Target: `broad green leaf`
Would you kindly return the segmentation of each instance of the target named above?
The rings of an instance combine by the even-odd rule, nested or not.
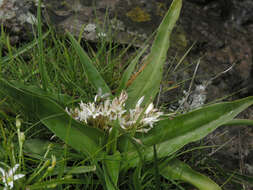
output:
[[[223,125],[229,122],[237,115],[248,107],[253,104],[253,97],[248,97],[243,99],[231,102],[219,103],[204,107],[188,113],[180,115],[172,119],[167,119],[159,121],[155,127],[146,134],[140,134],[136,136],[142,143],[144,148],[143,153],[148,161],[153,159],[153,150],[152,145],[156,144],[157,152],[159,158],[170,155],[177,151],[185,145],[191,142],[196,141],[201,139],[213,131],[218,127]],[[132,160],[132,164],[136,166],[138,163],[139,157],[132,145],[132,150],[130,150],[125,154],[129,161]]]
[[[52,132],[66,143],[79,152],[83,152],[88,156],[97,156],[104,153],[103,152],[101,147],[101,143],[104,142],[104,133],[98,129],[89,127],[82,124],[74,120],[66,113],[64,109],[55,102],[48,98],[37,94],[28,90],[19,89],[10,83],[0,78],[0,91],[4,94],[11,97],[16,101],[25,107],[25,109],[34,114],[40,119],[43,124],[49,128]]]
[[[92,62],[88,55],[85,52],[80,45],[70,33],[68,33],[69,38],[79,57],[85,72],[85,73],[88,78],[89,82],[91,82],[93,85],[97,90],[97,91],[101,88],[103,94],[109,93],[110,94],[112,93],[104,80],[95,67]]]
[[[168,163],[164,162],[160,165],[160,171],[159,169],[160,174],[169,180],[171,179],[176,180],[181,180],[189,183],[193,185],[199,189],[200,190],[221,190],[221,189],[217,184],[207,177],[195,171],[186,164],[176,159],[172,159],[174,160],[170,160]]]
[[[231,102],[221,103],[216,104],[204,107],[186,114],[181,115],[173,119],[169,119],[158,122],[157,126],[145,137],[141,138],[144,145],[149,146],[153,144],[158,144],[157,146],[158,156],[161,157],[171,154],[178,150],[188,143],[199,140],[203,138],[210,133],[220,126],[224,125],[225,123],[230,121],[240,113],[248,107],[253,104],[253,97],[250,97]],[[151,158],[153,153],[151,148],[148,148],[147,155]]]
[[[57,143],[42,139],[29,139],[24,142],[24,153],[29,156],[38,159],[43,160],[45,159],[44,156],[47,150],[48,150],[48,146],[50,145],[50,150],[47,155],[47,158],[51,158],[52,155],[56,156],[57,160],[63,159],[64,153],[64,145],[62,144]],[[77,153],[73,153],[73,151],[68,150],[67,158],[65,159],[72,159],[70,160],[79,159],[83,159],[83,156]]]
[[[117,93],[120,94],[123,89],[126,89],[127,85],[127,83],[129,80],[134,70],[136,65],[138,62],[140,58],[146,50],[148,47],[149,46],[145,46],[137,55],[130,63],[127,68],[124,72],[122,78],[120,82],[120,84],[117,90]]]
[[[109,156],[106,156],[105,160],[103,162],[104,173],[107,189],[108,190],[114,190],[118,189],[117,186],[118,179],[119,175],[120,167],[121,156],[120,152],[116,151],[113,155]]]
[[[71,101],[72,103],[72,98],[66,94],[62,94],[46,91],[34,85],[27,86],[22,83],[21,83],[17,81],[11,81],[11,82],[16,88],[20,89],[29,93],[30,92],[34,92],[32,93],[39,94],[41,96],[42,96],[46,97],[54,101],[58,104],[63,107],[66,107]]]
[[[146,67],[139,74],[133,82],[127,89],[128,95],[129,96],[126,104],[128,108],[132,108],[141,97],[145,96],[143,104],[144,105],[154,99],[159,89],[162,77],[163,71],[163,66],[165,62],[167,54],[168,49],[170,45],[170,35],[174,27],[179,16],[182,4],[182,0],[174,0],[171,5],[162,22],[159,27],[149,55],[143,67]]]

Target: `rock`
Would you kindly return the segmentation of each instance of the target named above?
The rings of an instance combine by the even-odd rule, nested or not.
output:
[[[0,22],[3,23],[4,28],[10,36],[10,41],[13,45],[19,42],[21,38],[22,38],[28,35],[31,36],[31,27],[36,21],[36,19],[34,15],[30,10],[31,10],[33,6],[32,2],[27,1],[23,0],[0,0]]]

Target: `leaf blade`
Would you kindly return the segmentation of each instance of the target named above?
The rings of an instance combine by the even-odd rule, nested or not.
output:
[[[168,163],[164,164],[164,163],[160,165],[160,170],[159,170],[161,175],[168,179],[181,180],[189,183],[193,185],[199,189],[200,190],[221,190],[221,189],[217,184],[207,177],[203,175],[198,172],[194,171],[193,169],[183,162],[182,162],[177,159],[172,159],[174,160],[170,160]]]
[[[97,129],[85,126],[71,118],[57,103],[50,99],[44,96],[41,96],[28,90],[20,89],[8,82],[0,78],[0,89],[2,93],[9,96],[15,100],[20,103],[29,111],[34,114],[38,116],[42,123],[46,126],[57,136],[67,144],[79,152],[82,152],[89,156],[104,154],[101,147],[100,143],[103,142],[104,136],[103,132]]]
[[[237,115],[248,107],[253,104],[253,96],[232,102],[219,103],[201,108],[197,110],[178,116],[173,119],[168,119],[160,121],[155,127],[146,134],[140,134],[135,137],[142,142],[143,153],[146,160],[153,160],[153,150],[152,145],[156,143],[157,153],[159,158],[173,154],[185,145],[191,142],[199,140],[207,135],[220,126],[222,126],[229,122]],[[140,159],[136,151],[133,146],[130,147],[128,152],[124,154],[127,158],[131,164],[130,165],[134,166],[138,163]]]
[[[128,95],[128,99],[126,104],[128,108],[132,108],[141,97],[145,96],[144,100],[143,105],[153,100],[158,92],[162,77],[163,71],[163,66],[166,59],[167,52],[170,45],[170,35],[174,27],[179,16],[182,4],[182,0],[174,0],[171,5],[162,22],[159,27],[149,55],[147,59],[147,65],[144,70],[140,73],[130,86],[127,89]]]
[[[101,88],[103,94],[109,93],[111,96],[111,91],[102,77],[97,70],[88,56],[85,52],[80,45],[70,33],[68,33],[69,38],[79,57],[82,64],[84,68],[84,70],[88,79],[97,90],[97,91]]]

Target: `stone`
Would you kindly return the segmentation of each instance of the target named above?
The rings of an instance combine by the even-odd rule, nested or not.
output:
[[[34,14],[30,11],[33,7],[33,3],[28,1],[22,0],[1,0],[0,3],[0,22],[3,24],[4,28],[10,36],[10,41],[13,45],[19,42],[21,38],[28,35],[31,36],[28,31],[31,31],[32,25],[36,23],[36,18]]]

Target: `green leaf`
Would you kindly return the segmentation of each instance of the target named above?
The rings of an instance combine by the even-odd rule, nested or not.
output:
[[[44,156],[47,150],[48,150],[48,146],[50,145],[50,150],[48,153],[46,158],[51,158],[52,155],[55,155],[58,161],[59,160],[63,159],[64,154],[63,148],[64,150],[64,145],[62,144],[57,143],[42,139],[39,139],[35,138],[37,139],[29,139],[24,142],[24,150],[25,154],[37,159],[43,160],[45,159]],[[68,158],[64,158],[65,159],[72,159],[70,160],[79,159],[83,159],[83,156],[79,154],[75,153],[73,153],[73,151],[68,150],[68,155],[67,153]]]
[[[4,160],[4,159],[6,152],[3,148],[1,144],[0,149],[0,159],[3,160]]]
[[[53,92],[48,91],[44,91],[44,90],[34,85],[27,86],[22,83],[21,83],[17,81],[11,81],[13,85],[17,88],[24,90],[22,91],[32,92],[41,96],[47,97],[48,98],[54,101],[58,104],[62,106],[62,107],[66,107],[70,103],[72,102],[72,97],[71,97],[66,94],[61,94]]]
[[[83,166],[73,167],[69,167],[65,169],[64,173],[71,174],[81,174],[90,172],[94,172],[96,170],[96,166],[92,165],[94,166]]]
[[[67,175],[76,174],[82,174],[91,172],[95,172],[96,171],[96,167],[95,165],[87,166],[78,166],[64,167],[64,171],[60,171],[62,170],[57,164],[56,166],[53,171],[53,172],[48,175],[51,176],[58,175],[59,177],[59,173],[62,172]],[[72,159],[71,161],[73,161]]]
[[[108,190],[113,190],[118,189],[117,186],[118,179],[119,175],[120,166],[121,156],[120,152],[116,151],[113,155],[109,156],[106,156],[105,160],[103,162],[103,166],[105,178],[107,189]]]
[[[45,61],[45,57],[43,49],[43,40],[42,29],[41,12],[41,0],[39,0],[37,8],[37,19],[38,23],[37,27],[38,33],[38,42],[39,58],[38,63],[39,61],[39,69],[42,82],[43,90],[45,90],[46,91],[49,87],[50,79],[48,75],[46,66]]]
[[[137,190],[145,189],[142,187],[142,183],[141,176],[142,178],[141,173],[141,165],[142,164],[138,165],[134,172],[132,176],[132,178],[134,189],[139,189]]]
[[[123,74],[122,78],[120,82],[120,84],[117,90],[117,93],[120,94],[123,89],[126,89],[127,85],[127,83],[129,80],[134,70],[136,65],[138,62],[140,58],[146,50],[148,47],[149,46],[145,46],[137,55],[131,62],[128,66],[124,73]]]
[[[149,55],[147,59],[145,68],[140,73],[130,86],[127,89],[128,95],[128,99],[126,103],[128,108],[132,108],[141,97],[145,96],[143,104],[144,105],[153,100],[158,92],[162,77],[163,71],[163,66],[165,62],[167,53],[170,43],[170,35],[174,27],[179,16],[182,4],[182,0],[174,0],[171,5],[162,22],[159,27]]]
[[[204,107],[188,113],[180,115],[172,119],[167,119],[157,122],[156,126],[146,134],[140,134],[135,137],[142,142],[143,148],[143,153],[145,156],[146,160],[153,160],[153,150],[152,145],[156,144],[157,152],[159,158],[170,155],[177,151],[185,145],[191,142],[196,141],[201,139],[213,131],[218,127],[223,125],[229,122],[237,115],[248,107],[253,104],[253,97],[248,97],[243,99],[231,102],[219,103]],[[139,157],[136,151],[137,150],[132,147],[125,155],[134,167],[138,164]]]
[[[234,119],[232,120],[227,122],[222,125],[227,126],[243,125],[246,125],[253,126],[253,120],[247,119]]]
[[[119,131],[120,125],[118,120],[117,120],[113,122],[112,123],[113,127],[109,130],[108,141],[107,139],[106,150],[107,154],[114,154],[116,152],[117,148],[117,139],[119,135]]]
[[[250,97],[231,102],[221,103],[216,104],[204,107],[186,114],[181,115],[173,119],[168,119],[158,122],[156,127],[145,137],[141,138],[144,145],[149,146],[154,144],[158,144],[157,146],[158,156],[161,157],[171,154],[178,150],[188,143],[199,140],[203,138],[210,133],[220,126],[224,125],[225,123],[230,121],[240,113],[248,107],[253,104],[253,97]],[[152,152],[152,148],[149,148],[147,155],[151,158],[153,154]]]
[[[47,189],[54,188],[58,185],[63,184],[85,184],[84,180],[74,179],[63,178],[61,179],[51,179],[47,181],[39,183],[36,183],[32,185],[26,187],[25,189],[35,190],[36,189]]]
[[[102,94],[106,94],[107,93],[111,94],[111,92],[109,88],[104,80],[95,67],[92,62],[88,55],[85,52],[80,45],[70,33],[68,33],[69,38],[78,55],[83,66],[87,77],[88,77],[89,83],[90,81],[97,90],[98,91],[101,87],[102,93]]]
[[[23,105],[25,109],[34,114],[40,119],[42,123],[46,126],[57,136],[67,144],[79,152],[83,152],[88,156],[97,156],[104,153],[102,150],[102,142],[104,142],[104,133],[98,129],[89,127],[81,124],[73,119],[66,113],[64,109],[55,102],[48,98],[35,93],[26,89],[20,89],[16,87],[10,83],[0,78],[0,91],[4,94],[9,96],[19,103]]]
[[[185,163],[180,161],[177,159],[173,159],[168,162],[164,162],[160,165],[160,169],[159,171],[161,175],[169,180],[171,179],[176,180],[181,180],[189,183],[193,185],[199,189],[200,190],[221,190],[221,189],[217,184],[207,177],[195,171],[186,164]]]

